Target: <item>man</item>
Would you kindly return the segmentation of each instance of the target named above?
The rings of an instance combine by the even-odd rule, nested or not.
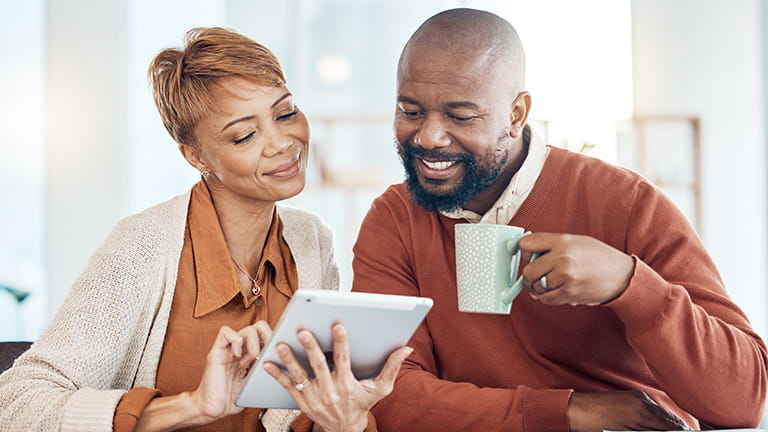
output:
[[[395,129],[398,148],[407,174],[406,183],[392,186],[375,200],[361,228],[355,248],[353,290],[433,297],[436,304],[409,344],[416,349],[403,366],[393,393],[374,409],[381,431],[587,431],[639,429],[676,430],[707,424],[718,427],[750,427],[759,423],[766,394],[766,347],[728,295],[714,265],[693,229],[669,200],[638,175],[588,157],[546,145],[526,125],[532,98],[524,89],[524,52],[514,28],[498,16],[469,8],[441,12],[424,23],[405,45],[398,66]],[[454,224],[465,221],[517,225],[533,233],[519,241],[523,252],[544,254],[522,270],[530,294],[517,296],[510,315],[460,313],[457,309]]]

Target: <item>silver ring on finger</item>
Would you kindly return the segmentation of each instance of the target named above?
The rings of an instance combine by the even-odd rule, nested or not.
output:
[[[551,289],[547,283],[547,279],[546,275],[545,275],[541,277],[540,280],[541,287],[544,292],[547,292],[551,290]]]
[[[302,382],[295,385],[296,390],[300,392],[302,391],[311,384],[311,380],[309,378],[305,378]]]

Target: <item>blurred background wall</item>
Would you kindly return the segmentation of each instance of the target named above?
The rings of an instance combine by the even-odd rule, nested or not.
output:
[[[653,180],[674,199],[696,227],[720,269],[729,291],[762,335],[768,334],[766,286],[766,113],[767,9],[760,0],[508,0],[504,1],[308,0],[271,1],[251,0],[0,0],[0,289],[0,340],[35,339],[43,330],[70,287],[118,219],[186,191],[199,177],[185,162],[163,128],[147,87],[146,69],[153,56],[164,47],[179,46],[186,29],[215,25],[233,28],[270,47],[280,57],[297,100],[312,122],[313,134],[309,181],[305,191],[289,202],[317,211],[334,229],[344,288],[351,283],[351,245],[371,200],[403,175],[392,144],[395,66],[403,43],[423,20],[442,9],[464,6],[486,9],[504,16],[517,27],[528,54],[528,89],[534,98],[533,123],[556,145],[584,152],[639,171]]]

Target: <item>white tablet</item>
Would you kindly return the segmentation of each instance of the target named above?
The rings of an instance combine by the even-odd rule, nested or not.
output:
[[[288,344],[299,362],[309,374],[313,376],[306,354],[296,336],[297,330],[306,329],[313,333],[328,359],[332,359],[331,326],[340,321],[347,330],[352,370],[357,379],[376,377],[390,353],[407,343],[433,304],[431,298],[322,290],[297,290],[288,304],[273,333],[258,359],[251,368],[244,387],[236,402],[238,406],[247,407],[297,409],[296,404],[286,390],[262,368],[264,363],[270,361],[282,367],[282,363],[274,348],[280,342]]]

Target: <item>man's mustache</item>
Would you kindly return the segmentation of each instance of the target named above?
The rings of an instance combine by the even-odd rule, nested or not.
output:
[[[464,153],[453,152],[437,149],[428,149],[414,145],[410,140],[400,145],[402,157],[406,160],[411,160],[415,157],[417,157],[431,161],[458,161],[467,162],[473,159],[471,155]]]

